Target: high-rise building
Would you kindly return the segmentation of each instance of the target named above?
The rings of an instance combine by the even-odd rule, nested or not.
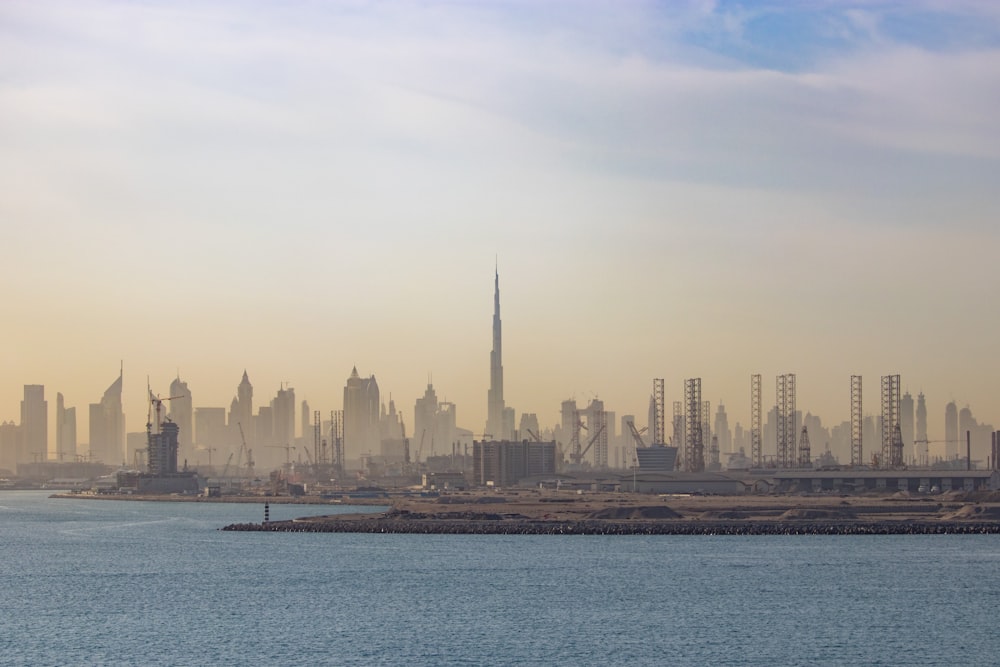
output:
[[[521,416],[518,429],[519,435],[519,439],[524,440],[539,441],[540,437],[540,427],[536,413],[522,413]]]
[[[379,436],[381,441],[395,441],[402,442],[403,434],[402,414],[397,411],[394,401],[390,395],[388,406],[384,403],[381,403],[379,425]]]
[[[429,442],[436,437],[436,419],[438,412],[438,400],[432,383],[428,382],[424,395],[415,401],[414,412],[413,430],[412,437],[415,444],[419,447],[422,442]]]
[[[22,430],[20,426],[12,421],[2,421],[0,425],[0,468],[8,474],[12,475],[16,472],[17,464],[23,462],[30,462],[30,457],[26,457],[24,453]]]
[[[24,398],[21,403],[21,419],[22,445],[33,460],[43,461],[48,459],[47,402],[44,397],[44,385],[24,385]]]
[[[730,453],[734,452],[733,447],[732,435],[728,423],[728,417],[724,406],[720,400],[715,417],[714,424],[714,432],[718,438],[719,452]]]
[[[915,406],[913,398],[909,392],[905,392],[900,400],[900,430],[904,449],[903,452],[909,452],[914,442],[915,434]]]
[[[950,461],[956,459],[958,455],[959,431],[959,424],[958,409],[955,402],[951,401],[946,405],[945,420],[945,459]]]
[[[914,454],[919,465],[929,465],[928,435],[927,430],[927,411],[924,394],[920,392],[917,397],[915,430],[914,437]]]
[[[608,431],[608,416],[605,410],[603,401],[595,398],[591,400],[586,409],[588,445],[592,446],[593,466],[599,469],[607,468],[609,464],[608,453],[609,436]]]
[[[344,388],[344,459],[355,460],[366,454],[374,455],[380,453],[380,406],[379,389],[374,374],[368,378],[361,378],[355,366]]]
[[[179,455],[182,459],[193,456],[193,438],[194,434],[193,421],[193,400],[187,384],[178,377],[170,383],[169,394],[171,399],[169,407],[171,421],[178,426],[178,441]]]
[[[77,436],[76,413],[75,407],[65,408],[64,399],[62,393],[57,393],[56,420],[56,461],[74,461],[77,451]]]
[[[283,387],[278,390],[276,397],[271,401],[272,427],[272,436],[273,444],[280,446],[288,446],[294,444],[295,434],[295,412],[296,406],[294,389],[289,387]]]
[[[314,425],[313,420],[314,416],[307,401],[301,401],[300,420],[300,438],[306,443],[311,445],[314,441]]]
[[[256,443],[256,430],[253,417],[253,387],[249,380],[247,373],[245,369],[242,378],[237,390],[237,394],[231,404],[229,414],[229,426],[231,433],[231,442],[240,443],[240,428],[242,428],[243,436],[246,440],[249,447],[253,447]]]
[[[121,371],[119,376],[104,393],[100,402],[89,406],[90,417],[89,430],[89,452],[91,458],[109,465],[117,465],[123,462],[125,455],[125,418],[122,405],[123,375]]]
[[[227,441],[226,426],[226,410],[222,407],[200,407],[195,409],[194,415],[196,443],[202,447],[219,447]],[[237,437],[239,437],[239,429],[237,428]]]
[[[489,438],[498,441],[510,439],[513,426],[513,414],[507,417],[503,391],[502,340],[500,310],[499,278],[497,270],[495,277],[495,290],[493,324],[493,345],[490,357],[490,387],[488,393],[488,413],[486,429]]]

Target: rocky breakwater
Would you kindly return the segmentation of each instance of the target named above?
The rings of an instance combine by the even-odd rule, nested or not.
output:
[[[978,517],[974,511],[962,517],[907,519],[860,519],[849,511],[830,510],[789,511],[776,518],[758,519],[727,513],[722,516],[684,516],[663,505],[652,506],[616,507],[597,510],[575,518],[534,517],[515,512],[481,511],[474,509],[433,512],[417,512],[396,508],[380,515],[341,515],[254,524],[233,524],[222,529],[228,531],[351,533],[458,534],[494,535],[893,535],[916,534],[1000,534],[1000,521],[992,517]]]

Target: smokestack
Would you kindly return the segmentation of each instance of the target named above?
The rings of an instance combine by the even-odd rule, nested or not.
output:
[[[967,438],[966,437],[967,443],[967,471],[971,469],[971,431],[967,430],[966,434]]]
[[[998,470],[997,461],[997,434],[995,431],[991,433],[991,470]]]

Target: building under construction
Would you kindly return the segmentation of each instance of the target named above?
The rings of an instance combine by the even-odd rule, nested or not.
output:
[[[187,493],[198,494],[200,485],[197,473],[185,470],[179,471],[177,465],[180,428],[169,418],[162,417],[163,400],[150,394],[150,409],[147,424],[147,472],[143,473],[128,471],[118,473],[118,486],[120,490],[135,493],[158,494]]]

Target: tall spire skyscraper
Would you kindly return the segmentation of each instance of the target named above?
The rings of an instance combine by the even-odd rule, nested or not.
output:
[[[503,378],[502,355],[499,281],[498,270],[495,272],[495,290],[493,324],[493,346],[490,357],[490,388],[488,392],[488,412],[486,430],[488,436],[495,440],[502,440],[510,437],[505,428],[505,405],[503,393]]]

